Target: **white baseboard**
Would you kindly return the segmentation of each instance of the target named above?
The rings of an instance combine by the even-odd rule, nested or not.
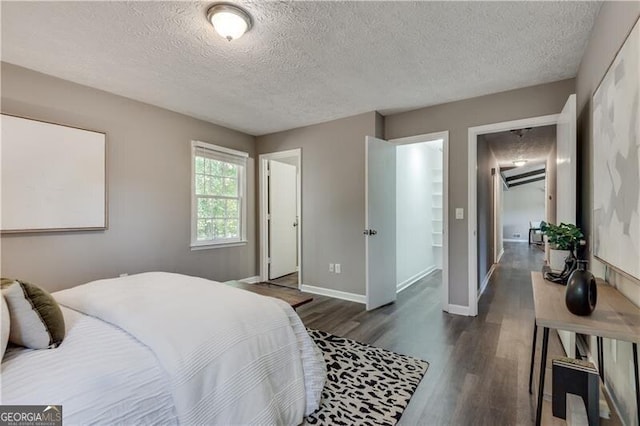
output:
[[[448,311],[449,313],[457,315],[470,316],[470,310],[468,306],[464,306],[458,305],[449,304],[448,307]]]
[[[520,239],[504,239],[503,237],[503,241],[506,242],[513,242],[524,243],[528,243],[528,240]]]
[[[478,291],[477,300],[479,301],[487,286],[493,273],[494,273],[496,268],[496,264],[492,264],[491,268],[490,269],[483,280],[480,287]]]
[[[237,281],[239,281],[251,284],[258,283],[261,281],[260,278],[260,276],[251,276],[253,277],[244,278]]]
[[[504,248],[502,248],[500,252],[496,261],[496,263],[499,263],[501,259],[504,254]]]
[[[399,293],[417,282],[437,269],[435,264],[431,266],[406,280],[402,282],[397,284],[397,293]]]
[[[299,289],[304,292],[335,298],[349,301],[364,304],[366,304],[366,296],[347,292],[320,287],[302,284]]]

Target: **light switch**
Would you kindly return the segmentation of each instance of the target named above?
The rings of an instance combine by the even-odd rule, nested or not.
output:
[[[459,220],[464,219],[464,209],[462,208],[456,208],[455,211],[455,218]]]

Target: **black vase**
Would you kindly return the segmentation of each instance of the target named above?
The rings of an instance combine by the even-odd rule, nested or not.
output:
[[[587,262],[582,260],[578,262],[578,267],[569,277],[567,284],[565,301],[569,311],[576,315],[586,316],[591,314],[595,310],[597,299],[597,290],[596,281],[592,273],[585,269]]]

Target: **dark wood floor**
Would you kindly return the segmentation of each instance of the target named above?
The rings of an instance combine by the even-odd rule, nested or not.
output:
[[[314,295],[314,301],[298,309],[299,315],[308,327],[318,329],[428,361],[430,367],[403,416],[401,424],[443,425],[532,425],[536,400],[528,394],[528,372],[534,313],[529,271],[540,269],[543,252],[526,244],[511,243],[506,245],[504,256],[479,303],[477,317],[463,317],[444,313],[441,308],[440,285],[441,276],[439,272],[430,275],[401,293],[395,303],[367,313],[363,305]],[[550,339],[551,352],[560,350],[556,337]],[[543,424],[563,424],[549,418]]]
[[[294,272],[294,273],[283,276],[278,278],[272,279],[267,282],[274,284],[285,287],[291,288],[298,289],[298,272]]]

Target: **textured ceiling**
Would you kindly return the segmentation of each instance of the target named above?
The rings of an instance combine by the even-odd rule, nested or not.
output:
[[[384,114],[574,77],[599,8],[600,2],[307,2],[241,1],[254,17],[254,28],[239,40],[228,42],[217,35],[204,17],[210,2],[2,2],[2,57],[5,61],[257,135],[376,110]]]
[[[521,138],[510,131],[482,135],[482,140],[486,141],[493,152],[501,168],[502,167],[513,167],[513,161],[520,158],[528,160],[528,165],[545,162],[550,152],[553,148],[556,142],[556,125],[537,127],[525,132]]]

